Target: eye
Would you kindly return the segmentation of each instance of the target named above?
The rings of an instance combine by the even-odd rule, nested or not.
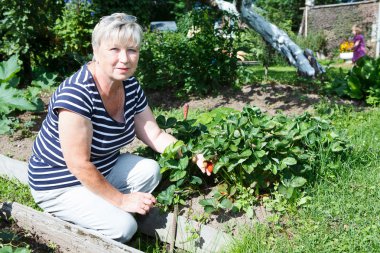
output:
[[[126,50],[130,53],[136,53],[138,50],[135,48],[129,48]]]

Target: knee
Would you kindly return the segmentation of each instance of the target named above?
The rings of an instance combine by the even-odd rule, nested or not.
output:
[[[133,236],[136,233],[138,226],[136,221],[132,215],[128,213],[127,212],[124,218],[120,219],[119,219],[113,224],[108,236],[113,239],[119,242],[124,243],[129,241]]]
[[[144,159],[143,162],[144,174],[146,178],[146,181],[149,181],[151,186],[156,187],[161,179],[160,167],[158,163],[154,160],[150,159]]]

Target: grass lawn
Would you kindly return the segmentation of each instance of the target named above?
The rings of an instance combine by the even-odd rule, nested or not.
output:
[[[346,132],[353,145],[353,151],[347,159],[331,162],[335,159],[326,159],[325,168],[321,168],[319,183],[308,188],[309,194],[312,198],[309,204],[295,212],[290,212],[282,217],[278,223],[271,223],[244,230],[242,237],[236,240],[236,244],[231,247],[227,252],[359,252],[380,252],[380,192],[379,188],[380,182],[380,109],[378,108],[363,112],[338,113],[334,121],[337,126]]]

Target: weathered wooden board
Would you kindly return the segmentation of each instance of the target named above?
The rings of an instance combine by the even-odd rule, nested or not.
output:
[[[0,154],[0,176],[11,178],[15,178],[21,182],[22,183],[27,184],[28,182],[27,163],[25,162],[19,161]]]
[[[62,252],[89,253],[103,253],[107,252],[118,253],[142,253],[142,251],[133,248],[126,245],[105,237],[101,235],[64,221],[52,216],[49,214],[37,211],[33,209],[22,205],[18,203],[0,203],[0,207],[1,215],[12,218],[17,224],[17,225],[30,232],[37,235],[48,244],[48,242],[56,244]]]

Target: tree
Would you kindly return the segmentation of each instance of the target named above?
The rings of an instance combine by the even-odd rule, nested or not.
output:
[[[309,59],[305,56],[304,51],[296,44],[292,41],[286,33],[275,25],[265,20],[265,19],[253,10],[253,2],[249,0],[238,1],[235,3],[219,0],[210,0],[210,4],[217,7],[222,10],[239,17],[250,27],[262,36],[263,39],[277,51],[287,58],[290,64],[296,67],[301,75],[312,77],[313,76],[320,72],[324,72],[324,69],[317,63],[313,67],[310,63]]]
[[[22,79],[20,84],[24,87],[28,86],[32,80],[32,63],[41,62],[46,55],[48,51],[52,49],[54,36],[49,27],[53,24],[60,11],[63,4],[53,0],[0,0],[0,33],[1,37],[0,44],[0,61],[17,54],[22,62],[22,67],[20,75]]]

